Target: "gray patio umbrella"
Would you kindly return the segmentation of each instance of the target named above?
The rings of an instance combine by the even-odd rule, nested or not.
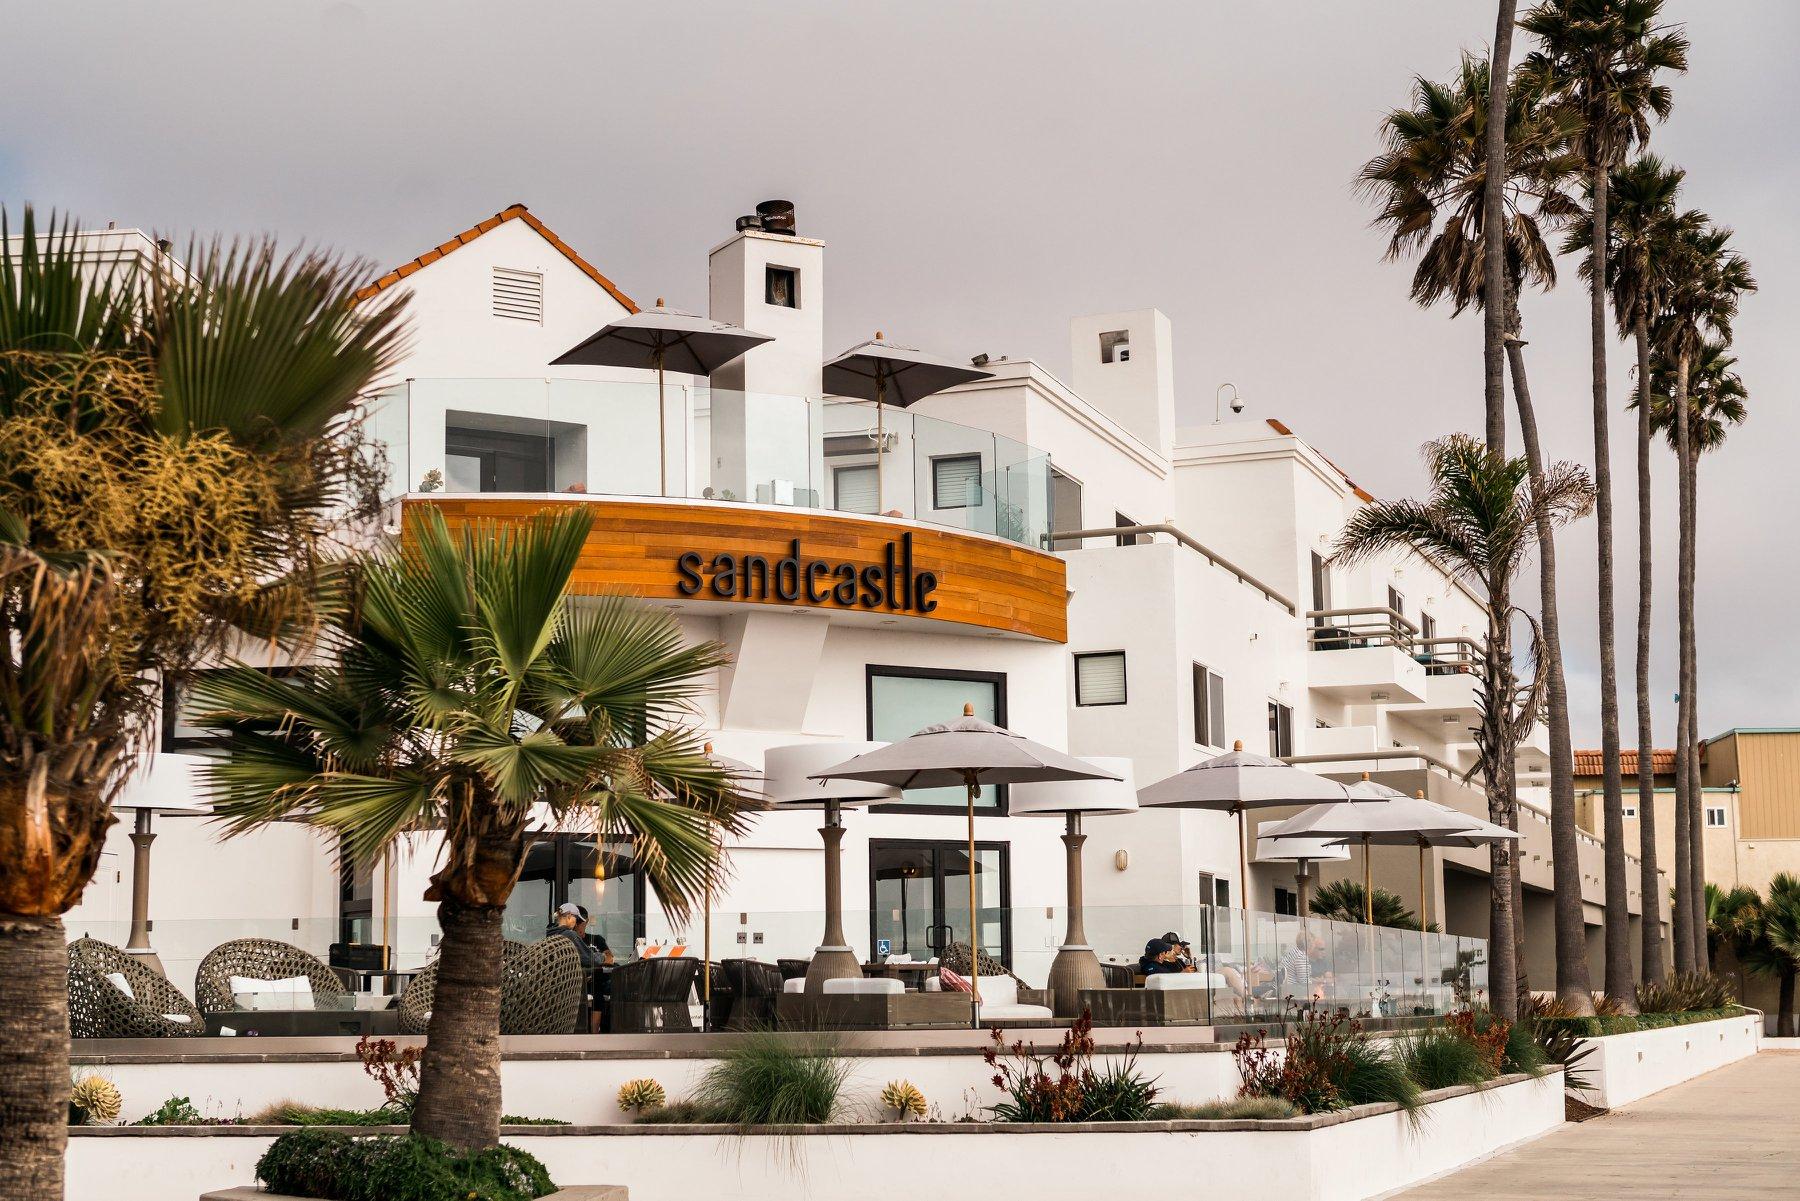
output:
[[[1248,843],[1245,816],[1246,810],[1345,800],[1349,796],[1347,786],[1273,758],[1245,751],[1241,741],[1236,741],[1232,751],[1201,762],[1138,791],[1140,806],[1190,808],[1232,813],[1237,817],[1240,858],[1240,905],[1247,951],[1249,935],[1248,902]]]
[[[980,932],[976,882],[975,799],[983,784],[1014,784],[1082,780],[1116,780],[1120,777],[1099,766],[1040,744],[973,716],[973,704],[965,704],[962,718],[929,726],[909,737],[810,775],[818,781],[864,781],[901,789],[962,786],[966,788],[972,1025],[979,1027]]]
[[[709,879],[704,898],[703,913],[702,1016],[703,1028],[710,1029],[711,1015],[710,1005],[712,969],[711,946],[711,883]],[[738,759],[716,754],[711,742],[704,745],[704,753],[720,769],[729,775],[734,783],[744,791],[754,788],[760,791],[763,780],[763,774],[751,765]],[[722,859],[723,849],[715,830],[714,841],[716,859]]]
[[[823,365],[823,387],[828,394],[874,400],[877,407],[877,513],[884,510],[883,464],[885,456],[884,407],[889,404],[904,408],[923,398],[961,384],[992,377],[990,372],[933,358],[913,348],[885,341],[880,330],[872,340],[857,345]]]
[[[666,433],[663,409],[665,370],[705,376],[773,338],[667,306],[659,297],[655,307],[615,320],[552,361],[552,365],[588,365],[654,369],[658,377],[659,481],[662,495],[667,495],[666,466]]]

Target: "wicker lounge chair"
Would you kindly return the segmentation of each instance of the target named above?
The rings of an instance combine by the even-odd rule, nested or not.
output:
[[[700,965],[697,959],[654,957],[625,964],[615,970],[612,977],[612,1029],[614,1033],[670,1031],[690,1031],[694,1028],[688,1006]]]
[[[775,962],[783,980],[801,978],[805,977],[810,966],[810,959],[780,958]]]
[[[1106,988],[1127,989],[1135,987],[1135,968],[1128,964],[1111,963],[1102,961],[1100,966],[1104,983]]]
[[[116,947],[84,937],[68,946],[70,1033],[73,1038],[109,1038],[198,1037],[206,1031],[202,1013],[173,984]]]
[[[728,1028],[738,1030],[772,1028],[776,1025],[777,1001],[782,989],[783,980],[779,967],[752,959],[727,959],[722,964],[727,979],[731,981],[734,991],[734,1001],[726,1022]]]
[[[201,962],[196,975],[196,1001],[203,1014],[227,1012],[243,1009],[230,984],[233,977],[267,981],[287,980],[304,977],[309,983],[315,1009],[343,1008],[349,1004],[349,994],[337,973],[307,951],[275,940],[248,938],[227,942],[211,950]]]
[[[567,1034],[577,1032],[586,986],[586,975],[581,968],[580,955],[569,939],[558,936],[531,943],[503,942],[500,1023],[501,1035]],[[400,1031],[417,1035],[426,1032],[433,1002],[438,965],[435,960],[404,990],[400,1002]]]

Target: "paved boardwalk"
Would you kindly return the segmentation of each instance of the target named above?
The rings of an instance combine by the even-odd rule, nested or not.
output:
[[[1425,1185],[1396,1194],[1405,1201],[1433,1201],[1440,1198],[1479,1198],[1483,1201],[1676,1201],[1718,1201],[1800,1197],[1800,1124],[1794,1113],[1800,1098],[1800,1051],[1767,1051],[1580,1125],[1569,1125],[1537,1141]]]

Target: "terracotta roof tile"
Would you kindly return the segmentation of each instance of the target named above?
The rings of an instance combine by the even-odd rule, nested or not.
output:
[[[1601,749],[1574,750],[1574,774],[1579,777],[1598,777],[1604,774],[1604,755]],[[1675,769],[1675,749],[1653,749],[1652,754],[1652,769],[1655,774],[1671,774]],[[1626,778],[1636,777],[1638,770],[1638,751],[1634,748],[1622,748],[1620,753],[1621,773]]]
[[[367,300],[441,258],[510,220],[522,220],[631,313],[639,312],[639,306],[546,226],[522,204],[514,204],[380,277],[357,292],[354,297],[358,302]]]

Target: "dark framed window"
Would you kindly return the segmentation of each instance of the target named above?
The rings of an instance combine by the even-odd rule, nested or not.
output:
[[[1298,897],[1295,891],[1278,886],[1274,890],[1274,907],[1273,912],[1278,915],[1298,916]]]
[[[225,743],[227,736],[222,730],[200,726],[190,708],[191,680],[198,675],[225,669],[219,668],[196,668],[178,677],[166,675],[163,679],[160,747],[163,752],[203,752],[217,750]],[[293,675],[298,669],[290,665],[258,669],[271,676],[282,677]]]
[[[1202,664],[1194,662],[1192,669],[1194,724],[1194,742],[1203,746],[1224,746],[1224,683],[1221,677]]]
[[[1140,535],[1122,534],[1115,537],[1118,546],[1128,546],[1137,544],[1140,540],[1149,541],[1148,535]],[[1139,524],[1136,520],[1122,513],[1115,511],[1115,519],[1114,523],[1116,528],[1125,528],[1135,526]]]
[[[1271,700],[1268,704],[1268,711],[1270,756],[1279,758],[1293,755],[1292,726],[1292,707]]]
[[[981,455],[976,453],[931,457],[933,504],[934,509],[953,509],[979,507],[983,502]]]
[[[372,864],[356,864],[339,841],[339,925],[338,942],[349,945],[356,944],[369,945],[377,942],[373,922],[374,877]]]
[[[1312,609],[1316,612],[1328,611],[1332,606],[1332,597],[1330,567],[1327,559],[1316,551],[1311,553],[1311,591]],[[1314,625],[1323,627],[1328,619],[1321,616],[1314,618]]]
[[[766,265],[765,270],[765,303],[771,306],[796,309],[800,307],[798,269],[773,265]]]
[[[620,959],[628,958],[637,939],[645,936],[646,883],[628,842],[608,841],[602,850],[591,834],[555,833],[538,836],[527,849],[524,866],[503,913],[503,936],[516,941],[535,941],[547,935],[557,906],[569,901],[589,909],[589,937],[603,939]]]
[[[1051,471],[1051,531],[1071,531],[1086,528],[1083,522],[1082,483],[1052,466]],[[1052,544],[1051,550],[1081,549],[1081,540],[1065,539]]]
[[[1123,705],[1127,703],[1127,669],[1125,652],[1120,651],[1076,653],[1074,659],[1076,705],[1082,707]]]
[[[967,843],[959,840],[875,839],[870,839],[870,952],[879,955],[879,943],[887,940],[890,954],[907,954],[918,962],[941,956],[951,942],[969,943]],[[1011,964],[1012,941],[1009,843],[981,841],[976,843],[975,871],[981,950],[1007,964]]]
[[[893,741],[908,737],[927,726],[961,717],[965,703],[973,706],[976,717],[1002,726],[1006,725],[1007,679],[1004,673],[870,664],[866,670],[866,737],[872,740]],[[899,803],[875,807],[876,811],[964,813],[967,809],[964,790],[953,788],[909,789]],[[975,803],[978,810],[1005,813],[1006,786],[982,786]]]

